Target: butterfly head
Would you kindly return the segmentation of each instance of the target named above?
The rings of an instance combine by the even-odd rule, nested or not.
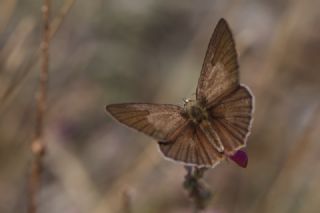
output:
[[[184,99],[184,108],[187,113],[188,113],[188,110],[189,112],[191,108],[196,105],[196,101],[192,99]]]
[[[183,99],[184,103],[184,107],[185,107],[189,104],[193,102],[194,102],[196,101],[188,98],[185,98]]]

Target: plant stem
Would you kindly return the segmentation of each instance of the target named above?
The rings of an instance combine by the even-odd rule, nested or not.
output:
[[[45,152],[45,145],[43,141],[44,116],[46,109],[48,80],[49,58],[49,51],[50,29],[49,19],[50,15],[50,0],[44,0],[42,8],[43,18],[43,24],[42,41],[40,46],[42,59],[41,67],[40,71],[39,88],[36,97],[36,111],[35,130],[34,137],[31,144],[31,149],[33,156],[33,158],[29,183],[29,192],[28,209],[28,213],[37,213],[37,196],[40,189],[41,176],[42,174],[43,159]]]
[[[196,213],[200,212],[200,211],[205,209],[208,203],[212,196],[210,191],[209,189],[201,178],[203,177],[204,173],[207,169],[208,168],[200,168],[188,166],[184,166],[187,172],[183,185],[184,187],[188,192],[189,196],[193,201],[194,205],[193,212]]]

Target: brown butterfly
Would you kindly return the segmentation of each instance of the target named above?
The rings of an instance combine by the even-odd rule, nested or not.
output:
[[[240,159],[239,165],[247,159],[241,152],[239,156],[234,156],[239,150],[246,145],[247,138],[249,134],[252,121],[253,105],[253,96],[247,87],[239,84],[239,73],[235,43],[230,29],[227,23],[224,19],[220,19],[210,40],[202,68],[196,91],[196,100],[185,100],[184,107],[166,104],[133,103],[113,104],[106,106],[106,110],[117,120],[122,123],[143,133],[152,137],[158,141],[161,152],[168,158],[189,165],[200,167],[213,167],[227,157],[234,159]]]

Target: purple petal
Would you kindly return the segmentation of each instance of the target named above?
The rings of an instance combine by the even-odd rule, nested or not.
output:
[[[248,157],[246,153],[247,152],[241,151],[243,150],[238,150],[234,155],[230,156],[229,155],[230,159],[231,159],[241,167],[246,168],[248,163]]]

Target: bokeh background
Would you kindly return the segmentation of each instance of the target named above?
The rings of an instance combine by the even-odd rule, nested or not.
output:
[[[153,140],[124,127],[113,121],[105,112],[105,104],[124,102],[146,102],[183,104],[182,99],[193,95],[208,42],[218,20],[222,17],[227,19],[233,31],[239,55],[241,82],[247,84],[256,96],[255,118],[247,149],[249,160],[248,168],[243,169],[230,162],[224,162],[206,173],[204,178],[214,195],[206,211],[213,213],[301,213],[318,213],[320,208],[320,15],[320,0],[259,0],[180,1],[132,0],[55,0],[52,5],[52,30],[48,108],[45,125],[45,142],[48,146],[45,158],[45,166],[38,203],[40,213],[97,213],[130,212],[137,213],[192,212],[192,205],[182,186],[185,173],[183,166],[164,160]],[[39,47],[42,27],[41,1],[0,0],[0,213],[26,212],[27,183],[32,157],[30,146],[34,130],[35,112],[35,93],[38,87],[39,65]]]

